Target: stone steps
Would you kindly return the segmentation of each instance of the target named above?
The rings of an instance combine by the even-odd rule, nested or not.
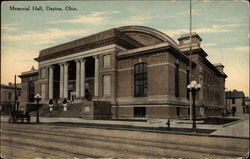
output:
[[[83,104],[81,103],[74,103],[72,104],[68,104],[67,109],[67,111],[63,111],[63,107],[62,104],[57,104],[53,106],[53,110],[54,111],[50,112],[49,107],[47,104],[42,106],[39,111],[39,116],[44,117],[81,117],[81,115],[83,108]],[[36,115],[36,112],[32,112],[31,115]]]

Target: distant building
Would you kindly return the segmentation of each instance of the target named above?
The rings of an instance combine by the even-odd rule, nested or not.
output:
[[[227,91],[225,92],[226,106],[227,110],[232,113],[233,117],[235,115],[242,114],[246,113],[245,96],[243,91],[240,91],[234,90],[232,91]]]
[[[12,110],[10,109],[14,106],[15,96],[15,85],[11,83],[10,83],[7,85],[2,84],[0,85],[1,95],[0,105],[1,107],[1,113],[6,114],[7,114]],[[17,104],[19,105],[20,98],[21,94],[21,89],[20,85],[22,84],[16,84],[16,97],[17,95],[16,100]]]
[[[21,78],[21,86],[22,94],[20,100],[20,108],[26,111],[26,105],[32,103],[34,103],[34,97],[36,93],[40,93],[39,92],[35,92],[35,90],[38,91],[35,87],[38,87],[38,72],[33,66],[30,71],[28,71],[21,73],[22,74],[18,76]]]
[[[179,43],[177,43],[167,35],[155,29],[142,26],[127,26],[111,29],[46,49],[40,51],[39,56],[34,59],[38,62],[38,70],[29,71],[19,76],[22,80],[22,89],[27,91],[22,97],[22,104],[33,101],[34,92],[38,92],[42,97],[41,103],[48,104],[50,100],[61,102],[64,99],[71,103],[73,107],[81,104],[83,117],[99,115],[105,110],[101,109],[104,105],[109,109],[113,118],[174,118],[189,117],[189,91],[186,89],[190,79],[198,81],[202,86],[197,96],[196,111],[198,116],[220,115],[224,112],[225,83],[226,75],[223,71],[224,66],[221,64],[213,64],[206,58],[208,54],[201,48],[200,44],[202,40],[198,34],[192,33],[192,42],[189,34],[183,35],[178,39]],[[189,53],[190,42],[193,50]],[[191,60],[191,68],[188,68]]]
[[[246,113],[250,114],[250,97],[246,97],[245,99]]]

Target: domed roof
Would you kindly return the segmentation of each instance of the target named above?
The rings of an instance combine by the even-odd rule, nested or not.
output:
[[[146,46],[148,46],[158,44],[165,42],[167,42],[176,47],[178,47],[178,44],[171,38],[167,35],[155,29],[149,27],[141,26],[124,26],[122,27],[116,28],[125,34],[129,36]]]

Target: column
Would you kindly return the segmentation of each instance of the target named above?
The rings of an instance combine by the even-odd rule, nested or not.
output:
[[[64,68],[63,64],[59,64],[60,66],[60,99],[64,98]]]
[[[80,96],[80,61],[79,60],[75,60],[76,64],[76,98],[79,98]]]
[[[53,67],[52,64],[49,68],[49,99],[53,99]]]
[[[81,75],[80,73],[81,77],[80,79],[81,79],[80,83],[81,87],[80,85],[81,91],[81,97],[84,98],[85,98],[85,59],[82,59],[81,62]]]
[[[68,66],[69,64],[68,63],[64,63],[64,98],[68,99]]]
[[[94,56],[95,60],[95,71],[94,86],[94,94],[96,98],[98,95],[98,84],[99,80],[98,82],[99,76],[98,78],[99,71],[99,67],[98,69],[99,65],[99,58],[98,55]]]

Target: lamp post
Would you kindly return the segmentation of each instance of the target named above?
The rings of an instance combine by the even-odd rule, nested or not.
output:
[[[192,122],[193,120],[192,128],[193,132],[197,132],[196,125],[196,121],[195,106],[195,100],[196,92],[198,92],[200,90],[201,86],[201,84],[199,84],[195,81],[193,81],[186,87],[191,91],[193,103],[192,106]]]
[[[49,111],[52,112],[53,110],[53,100],[51,98],[49,101]]]
[[[35,102],[36,100],[37,106],[37,112],[36,123],[39,124],[39,102],[41,99],[41,98],[40,94],[36,94],[34,97]]]
[[[62,103],[63,103],[63,111],[67,111],[67,99],[65,97]]]

